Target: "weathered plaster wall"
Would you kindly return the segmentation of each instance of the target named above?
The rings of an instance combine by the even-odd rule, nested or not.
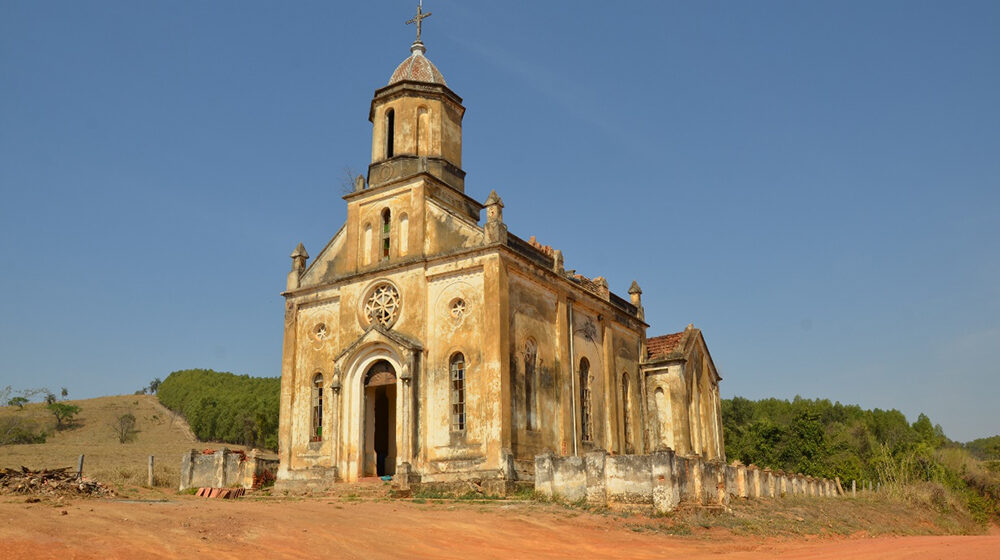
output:
[[[193,449],[182,455],[181,462],[179,490],[201,487],[212,487],[217,488],[237,485],[247,488],[252,488],[256,479],[266,472],[274,475],[278,468],[278,461],[260,456],[255,450],[247,454],[236,452],[223,448],[210,455]]]
[[[486,368],[485,363],[489,357],[488,350],[480,341],[485,340],[485,316],[490,310],[484,296],[484,266],[480,258],[467,258],[441,265],[428,270],[427,308],[425,340],[429,341],[419,400],[420,413],[421,457],[413,464],[430,480],[447,478],[450,474],[496,468],[500,450],[489,443],[500,439],[500,427],[488,396],[496,392],[496,368]],[[450,374],[451,359],[459,352],[465,359],[465,430],[452,430],[452,386]]]
[[[646,389],[649,425],[653,433],[651,438],[653,449],[671,448],[684,455],[694,453],[691,441],[691,421],[689,417],[690,401],[688,385],[685,381],[685,367],[683,362],[646,371]]]
[[[557,308],[558,294],[538,279],[524,275],[525,271],[508,269],[509,297],[508,309],[509,335],[507,357],[510,376],[511,449],[515,458],[527,460],[548,447],[558,446],[562,438],[562,427],[559,422],[541,420],[559,418],[559,407],[562,402],[560,388],[559,334]],[[529,380],[533,394],[529,394]]]
[[[417,155],[442,157],[458,167],[462,165],[462,133],[461,129],[462,111],[460,107],[430,96],[392,98],[378,102],[372,117],[373,127],[372,162],[386,160],[387,134],[387,114],[390,110],[394,112],[393,120],[395,127],[393,137],[394,155]]]
[[[677,455],[670,448],[643,455],[609,455],[603,451],[590,452],[582,456],[557,457],[551,454],[542,454],[535,458],[535,490],[543,495],[574,501],[585,499],[590,503],[604,505],[616,503],[633,504],[650,504],[659,512],[671,511],[681,503],[725,506],[732,500],[742,498],[779,498],[791,494],[822,497],[836,496],[838,486],[835,481],[744,466],[738,463],[727,465],[721,461],[705,461],[700,458]]]

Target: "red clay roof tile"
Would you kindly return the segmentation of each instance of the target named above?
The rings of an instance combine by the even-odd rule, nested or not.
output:
[[[686,331],[664,335],[647,339],[647,358],[662,356],[666,356],[670,354],[677,348],[683,337]]]

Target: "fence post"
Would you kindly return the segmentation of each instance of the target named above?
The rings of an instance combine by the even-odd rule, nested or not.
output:
[[[82,480],[82,476],[84,461],[84,454],[80,454],[79,457],[78,461],[77,478],[78,480]]]
[[[147,484],[151,489],[154,484],[154,456],[150,455],[148,458],[148,467]]]

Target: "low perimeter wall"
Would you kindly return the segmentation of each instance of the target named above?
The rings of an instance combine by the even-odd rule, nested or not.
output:
[[[236,486],[247,488],[253,488],[268,480],[273,480],[278,467],[279,460],[262,457],[256,449],[247,453],[225,449],[207,453],[193,449],[183,455],[181,459],[180,479],[179,490],[195,487],[214,487],[218,488]]]
[[[682,503],[722,506],[737,498],[771,498],[797,495],[823,497],[831,497],[842,493],[838,481],[810,477],[735,463],[728,465],[720,461],[705,461],[698,457],[680,456],[668,449],[647,455],[609,455],[602,450],[579,456],[538,455],[535,459],[535,491],[550,497],[556,496],[569,501],[585,500],[593,504],[649,504],[659,512],[671,511]]]

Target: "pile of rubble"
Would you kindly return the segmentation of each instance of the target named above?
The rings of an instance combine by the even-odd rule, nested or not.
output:
[[[55,469],[43,469],[39,471],[34,471],[22,466],[19,470],[7,468],[0,469],[0,494],[51,495],[55,496],[68,495],[82,495],[104,497],[114,496],[115,492],[109,487],[99,482],[85,479],[78,479],[75,472],[71,472],[71,467]]]

